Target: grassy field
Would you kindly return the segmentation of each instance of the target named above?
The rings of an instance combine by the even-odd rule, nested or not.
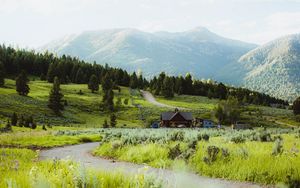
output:
[[[102,137],[100,136],[99,132],[94,131],[92,132],[87,129],[83,130],[82,128],[78,129],[66,127],[58,127],[50,128],[46,131],[42,130],[39,128],[34,130],[26,128],[17,127],[13,127],[13,132],[4,133],[0,134],[0,147],[28,148],[35,149],[49,148],[53,147],[78,144],[88,142],[92,142],[101,141]],[[73,130],[74,134],[71,134]]]
[[[105,119],[109,120],[109,114],[105,112],[100,112],[99,108],[102,97],[101,87],[98,93],[92,93],[87,89],[87,85],[73,84],[63,85],[61,86],[64,97],[67,101],[68,105],[66,106],[62,117],[58,117],[47,107],[49,92],[52,86],[51,84],[40,81],[30,81],[30,92],[28,97],[19,96],[15,90],[15,82],[12,80],[6,80],[6,88],[0,88],[0,120],[4,121],[6,117],[10,117],[12,113],[33,115],[35,120],[40,124],[45,124],[69,126],[90,127],[101,127]],[[115,91],[115,102],[119,97],[123,101],[128,98],[130,104],[126,105],[123,104],[120,110],[116,112],[117,118],[117,126],[123,126],[136,127],[141,125],[140,114],[139,109],[132,105],[130,98],[131,98],[129,89],[122,87],[121,92]],[[77,94],[81,89],[83,95]]]
[[[135,176],[126,175],[120,172],[105,172],[87,169],[70,160],[66,160],[38,161],[39,152],[26,149],[0,149],[0,187],[4,188],[19,187],[85,187],[90,188],[94,187],[113,188],[146,188],[161,187],[160,183],[147,176],[142,174],[138,174]]]
[[[285,184],[291,187],[296,187],[300,185],[300,158],[299,154],[300,144],[300,130],[286,129],[272,129],[264,130],[262,129],[243,131],[192,129],[178,130],[173,129],[143,130],[115,130],[105,130],[105,136],[103,139],[103,144],[93,151],[94,155],[101,156],[137,163],[145,163],[158,168],[175,168],[188,169],[201,175],[243,181],[248,181],[274,185]]]
[[[62,117],[57,116],[47,107],[49,92],[52,86],[51,84],[41,81],[30,81],[30,92],[28,97],[19,96],[15,90],[15,82],[12,80],[6,80],[6,88],[0,88],[0,125],[5,123],[14,111],[19,115],[25,114],[32,115],[39,125],[45,124],[66,126],[98,128],[102,127],[103,123],[106,118],[109,122],[109,112],[101,112],[99,107],[102,99],[102,92],[101,87],[98,93],[91,93],[86,84],[70,84],[61,86],[64,97],[67,101]],[[132,90],[121,86],[121,92],[115,91],[115,103],[119,97],[122,102],[127,98],[129,102],[128,105],[122,104],[120,108],[116,113],[117,119],[117,127],[148,127],[152,121],[158,121],[162,112],[174,110],[175,109],[161,108],[150,103],[143,98],[138,90]],[[291,110],[282,109],[260,106],[249,105],[243,107],[242,121],[248,122],[254,126],[264,126],[273,127],[277,126],[281,127],[300,126],[300,123],[295,121],[294,117]],[[165,99],[158,96],[157,100],[162,103],[175,106],[186,108],[186,111],[191,111],[194,117],[198,117],[216,120],[213,115],[213,110],[219,101],[215,99],[209,99],[206,97],[181,95],[183,96],[176,96],[172,99]],[[78,94],[80,90],[84,93],[82,95]]]

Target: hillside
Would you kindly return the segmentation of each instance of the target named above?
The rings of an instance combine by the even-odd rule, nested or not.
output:
[[[242,56],[239,60],[239,67],[237,71],[240,75],[235,77],[242,77],[241,84],[250,89],[269,94],[273,96],[292,101],[299,96],[300,92],[300,34],[296,34],[294,35],[286,36],[273,41],[255,49]]]
[[[224,75],[223,70],[231,64],[235,64],[241,55],[256,47],[256,45],[228,39],[211,32],[205,28],[200,27],[184,32],[173,33],[165,32],[148,33],[133,29],[119,29],[96,31],[92,31],[84,32],[78,35],[69,36],[50,43],[40,48],[41,51],[49,50],[50,52],[54,52],[60,55],[65,54],[76,56],[88,61],[96,61],[101,64],[109,63],[111,66],[123,68],[129,71],[133,71],[142,70],[145,76],[151,76],[163,71],[167,73],[175,75],[181,74],[185,75],[188,71],[199,78],[211,78],[226,82],[228,78]]]
[[[62,91],[67,102],[62,117],[57,116],[47,107],[49,92],[52,84],[42,81],[30,81],[30,92],[28,97],[20,96],[15,92],[15,81],[7,79],[5,88],[0,88],[0,103],[0,125],[5,124],[7,119],[15,112],[19,115],[29,116],[33,116],[38,125],[46,124],[79,127],[102,127],[105,118],[109,121],[110,112],[101,112],[99,108],[103,94],[101,90],[95,93],[91,93],[86,84],[73,84],[61,85]],[[122,103],[120,109],[116,112],[117,120],[117,127],[142,127],[149,126],[152,121],[158,121],[162,112],[175,110],[175,109],[158,107],[142,98],[140,92],[136,90],[132,90],[126,87],[121,87],[121,92],[115,91],[115,103],[120,97],[123,103],[125,99],[129,99],[129,105]],[[273,108],[254,105],[251,105],[243,110],[242,120],[250,123],[254,126],[284,126],[300,126],[295,120],[291,110]],[[207,97],[186,95],[181,95],[171,99],[166,99],[157,95],[157,101],[168,105],[180,107],[192,112],[194,117],[199,117],[203,118],[214,119],[212,111],[219,101],[216,99],[208,99]],[[80,89],[84,94],[78,94]]]

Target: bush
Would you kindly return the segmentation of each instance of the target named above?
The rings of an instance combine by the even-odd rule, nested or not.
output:
[[[185,137],[184,136],[185,133],[182,131],[176,131],[172,133],[170,137],[170,140],[175,141],[183,141]]]
[[[207,156],[203,159],[205,163],[210,164],[211,164],[215,161],[216,161],[218,155],[220,151],[220,149],[218,147],[214,146],[208,146],[207,149]]]
[[[117,149],[122,148],[123,144],[122,143],[120,140],[117,140],[113,141],[111,145],[112,145],[112,149],[115,149],[113,150]]]
[[[183,153],[180,155],[180,157],[187,161],[189,160],[192,155],[194,155],[195,151],[195,149],[192,149],[190,148],[188,149]]]
[[[203,134],[202,137],[203,140],[208,141],[209,141],[209,137],[210,138],[208,134]]]
[[[188,143],[188,147],[191,149],[196,149],[197,144],[197,140],[192,140]]]
[[[175,146],[170,148],[168,154],[168,158],[172,160],[173,160],[179,156],[181,155],[180,146],[181,145],[177,144]]]
[[[91,138],[87,137],[83,136],[85,137],[80,137],[79,141],[85,143],[93,142],[93,140]]]
[[[271,134],[266,131],[262,131],[258,133],[257,138],[258,136],[257,140],[263,142],[268,142],[272,141]]]
[[[281,137],[277,137],[275,140],[275,143],[273,148],[272,155],[276,156],[282,154],[283,152],[283,146],[282,139]]]
[[[243,135],[239,134],[237,135],[235,135],[231,137],[230,141],[236,143],[236,144],[240,143],[244,143],[246,140]]]

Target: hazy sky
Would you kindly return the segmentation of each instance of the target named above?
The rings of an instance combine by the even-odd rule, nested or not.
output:
[[[262,44],[283,35],[294,33],[300,33],[300,0],[0,0],[0,43],[12,44],[31,48],[40,46],[50,41],[69,34],[79,33],[88,30],[97,30],[101,29],[130,27],[152,32],[162,30],[171,31],[185,31],[199,26],[203,26],[214,32],[223,36],[259,44]]]

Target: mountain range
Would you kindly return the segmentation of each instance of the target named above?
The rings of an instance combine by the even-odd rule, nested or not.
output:
[[[88,31],[75,35],[71,35],[49,43],[39,48],[39,52],[47,50],[59,55],[66,54],[79,57],[87,61],[103,64],[107,63],[111,66],[123,68],[129,71],[142,71],[144,76],[148,77],[152,77],[163,71],[172,75],[184,75],[188,72],[197,78],[208,78],[229,84],[241,86],[292,101],[300,94],[300,87],[299,83],[300,75],[300,35],[292,35],[281,38],[261,46],[254,44],[244,42],[230,39],[220,36],[203,27],[199,27],[188,31],[171,33],[172,32],[159,32],[151,33],[145,32],[135,29],[115,29],[95,31]]]

